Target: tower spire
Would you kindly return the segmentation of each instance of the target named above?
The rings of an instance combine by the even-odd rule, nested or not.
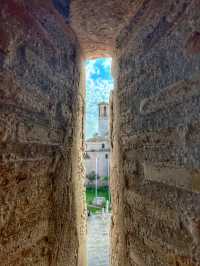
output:
[[[108,133],[109,117],[109,104],[104,102],[102,102],[98,104],[99,110],[99,123],[98,134],[103,137],[107,135]]]

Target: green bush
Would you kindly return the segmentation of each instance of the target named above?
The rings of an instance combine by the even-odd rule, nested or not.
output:
[[[91,206],[93,202],[93,200],[95,197],[95,188],[86,188],[86,195],[87,209],[91,211],[92,213],[96,213],[96,211],[100,211],[100,209],[98,208],[93,207],[95,206]],[[107,187],[100,187],[102,188],[98,188],[98,195],[99,197],[103,197],[107,200],[109,200],[109,188]],[[105,208],[106,206],[106,202],[103,207]]]
[[[109,180],[109,176],[103,176],[102,179],[104,181],[108,181]]]

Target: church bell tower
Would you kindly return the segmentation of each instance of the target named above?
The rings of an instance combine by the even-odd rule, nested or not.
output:
[[[109,104],[104,102],[100,102],[102,103],[99,103],[98,108],[99,106],[99,125],[98,132],[100,136],[104,137],[108,134],[109,118]]]

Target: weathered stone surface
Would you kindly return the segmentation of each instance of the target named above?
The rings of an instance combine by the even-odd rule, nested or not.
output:
[[[76,38],[70,27],[65,24],[64,20],[55,10],[50,1],[26,1],[2,0],[1,4],[0,17],[0,264],[5,266],[18,265],[85,265],[84,256],[84,240],[85,236],[82,164],[81,159],[82,149],[83,91],[80,82],[81,71],[79,46]]]
[[[112,236],[114,241],[112,251],[112,265],[151,265],[200,265],[200,232],[199,228],[200,212],[200,196],[199,192],[200,174],[199,133],[200,111],[199,107],[200,67],[199,35],[200,25],[199,1],[147,1],[133,18],[129,26],[122,30],[117,39],[114,72],[116,79],[116,88],[114,100],[115,111],[112,134],[113,157],[115,161],[113,165],[112,189],[114,210],[113,215]],[[117,236],[123,238],[120,242]],[[120,246],[120,253],[116,246]]]
[[[126,251],[124,219],[124,208],[123,189],[125,185],[124,179],[121,174],[120,169],[118,164],[121,159],[121,155],[119,150],[120,146],[117,140],[117,135],[119,131],[120,133],[119,123],[116,122],[119,120],[118,114],[119,116],[118,107],[118,99],[116,93],[116,89],[112,93],[110,100],[110,136],[112,152],[111,161],[111,177],[110,186],[112,197],[112,206],[111,229],[111,265],[115,265],[119,266],[121,265],[125,265],[125,257]]]
[[[83,149],[84,90],[79,41],[86,57],[94,57],[102,55],[113,55],[113,74],[115,78],[115,90],[112,97],[111,112],[112,179],[111,183],[113,212],[112,219],[112,249],[111,262],[113,266],[147,265],[166,266],[200,265],[200,130],[200,5],[199,0],[163,1],[152,0],[126,1],[36,0],[1,0],[0,8],[0,265],[34,265],[85,266],[85,224],[82,153]]]
[[[127,0],[123,1],[119,0],[108,0],[110,1],[102,0],[84,0],[86,1],[78,0],[72,0],[70,7],[71,12],[70,15],[70,23],[72,27],[76,33],[86,57],[93,57],[108,56],[112,55],[113,47],[114,49],[115,40],[119,32],[128,22],[131,17],[132,17],[144,0]]]

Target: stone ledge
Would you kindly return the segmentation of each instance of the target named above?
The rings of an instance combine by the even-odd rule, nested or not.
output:
[[[177,167],[173,165],[153,164],[149,162],[145,162],[143,163],[144,175],[144,182],[148,180],[163,183],[168,185],[173,186],[186,190],[194,192],[200,192],[200,171],[199,169],[193,170],[188,169],[184,167]]]

